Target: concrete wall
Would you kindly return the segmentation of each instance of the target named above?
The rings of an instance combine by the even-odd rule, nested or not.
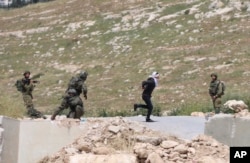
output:
[[[3,117],[4,116],[0,116],[0,162],[2,162],[2,155],[3,141],[3,134],[4,130],[2,125]]]
[[[64,146],[73,142],[76,138],[80,136],[84,128],[84,125],[76,124],[70,127],[62,126],[55,122],[52,123],[50,120],[16,120],[11,118],[3,117],[3,126],[4,130],[3,135],[4,142],[3,146],[2,159],[2,163],[32,163],[36,162],[48,154],[54,153],[61,149]]]
[[[6,162],[12,163],[16,163],[18,162],[17,153],[18,155],[19,143],[19,121],[11,118],[5,117],[3,117],[2,122],[2,126],[4,130],[3,133],[3,144],[2,159],[2,163],[8,163]]]
[[[246,118],[236,118],[232,115],[220,114],[214,116],[205,123],[205,129],[204,133],[211,136],[220,142],[225,144],[229,146],[236,147],[250,146],[250,138],[249,140],[250,134],[250,118],[244,117]]]

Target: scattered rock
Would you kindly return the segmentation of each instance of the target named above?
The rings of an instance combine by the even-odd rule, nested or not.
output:
[[[183,145],[185,144],[181,144],[177,146],[174,148],[174,152],[175,151],[181,154],[187,154],[188,152],[187,146]]]
[[[70,163],[87,162],[103,163],[106,162],[114,163],[118,162],[125,163],[136,163],[140,162],[151,163],[176,162],[229,162],[229,147],[222,144],[210,137],[204,135],[200,135],[191,141],[186,141],[157,132],[151,130],[140,124],[139,123],[127,120],[121,117],[117,117],[113,118],[90,118],[85,122],[88,127],[84,133],[71,144],[63,148],[53,155],[44,157],[39,163],[45,163],[64,162],[65,160]],[[140,128],[140,130],[136,132],[132,128]]]
[[[245,109],[248,109],[248,106],[243,102],[245,101],[239,100],[240,101],[234,100],[230,100],[228,101],[223,105],[226,107],[230,109],[236,111],[234,112],[239,112]]]
[[[159,156],[160,155],[154,152],[150,154],[149,153],[149,157],[148,155],[146,162],[145,160],[145,163],[164,163],[163,159]]]
[[[94,154],[99,155],[106,155],[111,154],[115,152],[115,149],[106,147],[96,147],[98,148],[94,148],[92,151]]]
[[[109,126],[108,129],[110,132],[117,134],[120,130],[120,126]]]
[[[145,143],[149,143],[156,146],[160,144],[162,144],[160,143],[164,140],[160,137],[156,137],[148,136],[135,136],[136,141],[139,142]]]
[[[192,111],[191,116],[200,117],[204,117],[206,115],[202,112],[193,112]]]
[[[168,141],[164,141],[161,143],[161,147],[167,149],[177,147],[175,146],[179,145],[179,143],[175,141],[167,140]]]

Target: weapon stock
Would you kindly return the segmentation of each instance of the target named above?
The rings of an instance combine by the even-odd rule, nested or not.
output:
[[[29,79],[35,80],[34,79],[40,78],[43,74],[44,75],[43,73],[39,73],[34,75]]]

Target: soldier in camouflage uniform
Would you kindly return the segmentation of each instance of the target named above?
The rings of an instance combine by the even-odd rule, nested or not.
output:
[[[222,101],[221,102],[221,98],[223,94],[221,83],[217,78],[218,78],[218,75],[216,73],[212,73],[211,76],[211,80],[209,90],[209,94],[213,102],[213,105],[215,113],[216,114],[220,113]]]
[[[85,83],[84,82],[86,81],[88,74],[86,71],[82,71],[79,75],[72,77],[68,84],[68,87],[66,91],[66,95],[64,96],[60,106],[58,108],[53,115],[52,114],[51,120],[54,120],[56,115],[60,113],[60,112],[66,108],[67,108],[68,104],[67,98],[64,98],[68,96],[68,91],[72,89],[74,89],[76,92],[76,96],[78,96],[80,100],[81,99],[80,96],[82,93],[84,97],[87,101],[87,87]],[[82,114],[80,115],[78,115],[74,118],[79,118],[83,115],[84,111],[84,108],[82,104]]]
[[[86,100],[87,100],[87,87],[85,83],[84,82],[86,81],[88,74],[86,71],[82,71],[78,76],[72,77],[69,83],[68,84],[68,89],[66,90],[66,94],[67,92],[67,90],[72,89],[75,89],[76,91],[78,96],[80,96],[81,92]]]
[[[21,93],[22,93],[24,103],[27,109],[27,112],[28,116],[32,117],[33,118],[42,118],[46,119],[46,117],[40,112],[35,109],[32,101],[33,97],[32,92],[33,91],[35,86],[33,81],[30,78],[30,73],[31,75],[30,71],[25,71],[23,75],[25,76],[23,77],[25,78],[21,79],[22,87]]]
[[[55,111],[51,118],[51,120],[54,120],[57,115],[61,113],[64,109],[70,108],[70,112],[68,113],[67,118],[81,119],[80,118],[84,112],[83,107],[83,103],[81,99],[77,94],[77,91],[74,89],[69,89],[66,96],[64,96],[62,103]]]

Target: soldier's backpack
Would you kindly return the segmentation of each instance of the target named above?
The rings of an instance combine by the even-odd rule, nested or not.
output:
[[[23,90],[23,84],[22,80],[17,80],[15,84],[15,86],[17,90],[18,91],[22,92]]]
[[[72,77],[68,84],[68,88],[71,89],[69,88],[76,89],[77,90],[79,86],[78,81],[79,83],[79,79],[76,77]]]
[[[221,84],[222,90],[222,94],[223,96],[226,89],[226,86],[224,81],[220,81],[218,85],[218,87],[220,83]]]

